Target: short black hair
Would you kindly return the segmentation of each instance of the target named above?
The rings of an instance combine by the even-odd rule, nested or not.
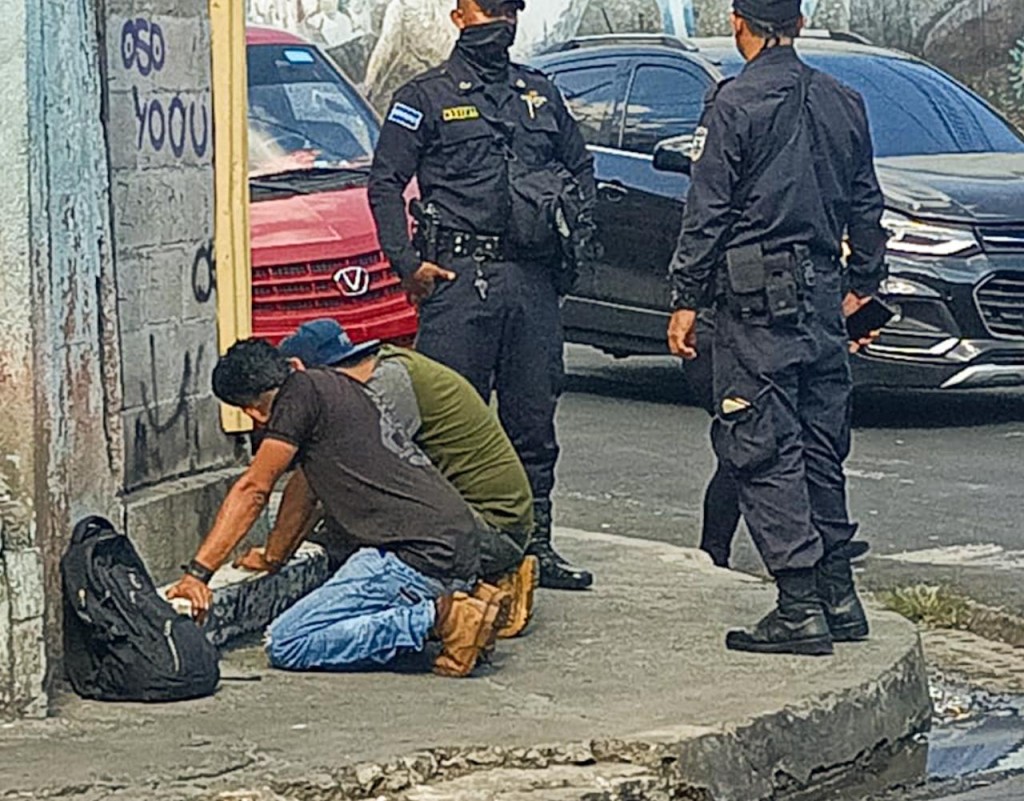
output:
[[[783,38],[794,39],[798,37],[800,32],[800,17],[783,24],[770,23],[746,16],[740,15],[747,23],[752,33],[757,37],[769,40],[775,38]]]
[[[241,408],[254,405],[263,393],[280,388],[291,374],[291,368],[287,360],[266,340],[254,338],[237,342],[219,360],[213,372],[212,382],[215,395],[224,403]]]

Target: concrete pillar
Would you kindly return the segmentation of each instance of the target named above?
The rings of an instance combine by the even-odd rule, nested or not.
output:
[[[170,578],[204,535],[244,455],[235,440],[223,434],[209,378],[218,353],[213,197],[214,187],[209,12],[206,0],[107,0],[92,4],[60,0],[14,0],[0,29],[0,151],[5,155],[4,190],[0,195],[0,404],[5,416],[0,429],[0,717],[46,714],[48,690],[61,675],[62,597],[59,562],[75,521],[89,514],[103,514],[133,538],[158,582]]]

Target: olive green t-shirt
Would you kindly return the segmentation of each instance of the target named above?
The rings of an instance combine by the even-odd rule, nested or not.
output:
[[[459,492],[468,504],[489,524],[510,535],[528,536],[533,530],[533,499],[527,475],[512,444],[492,409],[486,404],[468,381],[455,371],[414,351],[386,344],[380,351],[377,368],[368,386],[391,400],[395,415],[442,474]],[[415,398],[415,409],[409,401],[409,386]]]

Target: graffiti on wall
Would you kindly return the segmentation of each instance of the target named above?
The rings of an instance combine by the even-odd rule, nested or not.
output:
[[[167,403],[168,387],[161,385],[158,350],[155,335],[149,334],[149,376],[140,385],[145,414],[136,418],[132,451],[132,468],[137,476],[163,472],[167,467],[159,440],[170,435],[198,451],[200,447],[198,422],[191,401],[197,392],[198,375],[202,374],[205,346],[200,343],[195,356],[187,349],[181,357],[181,366],[176,380],[173,384],[173,401]]]
[[[213,120],[210,88],[209,35],[203,3],[196,1],[196,16],[132,14],[107,20],[112,114],[125,124],[111,129],[115,206],[114,222],[118,264],[122,350],[130,355],[123,368],[125,395],[124,421],[126,489],[131,490],[202,469],[218,467],[233,460],[233,447],[216,436],[216,406],[210,385],[211,353],[215,348],[215,267],[213,247]],[[161,213],[154,213],[153,197],[161,197]]]
[[[148,92],[133,84],[132,93],[137,130],[137,148],[141,149],[148,144],[156,153],[168,146],[176,158],[183,156],[188,146],[197,157],[205,156],[210,143],[210,113],[205,98],[183,96],[183,92]],[[121,63],[126,71],[146,79],[162,71],[168,57],[166,40],[162,27],[158,22],[141,17],[125,20],[121,32]]]
[[[962,0],[945,9],[946,4],[934,3],[936,13],[926,21],[914,51],[927,60],[950,72],[1000,106],[1020,127],[1024,128],[1024,78],[1021,61],[1024,54],[1024,4],[1017,0]]]

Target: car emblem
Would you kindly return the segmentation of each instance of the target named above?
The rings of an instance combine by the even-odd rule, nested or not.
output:
[[[366,294],[370,289],[371,278],[369,273],[365,268],[358,266],[353,266],[340,269],[334,274],[333,279],[338,289],[343,296],[351,298],[359,297]]]

